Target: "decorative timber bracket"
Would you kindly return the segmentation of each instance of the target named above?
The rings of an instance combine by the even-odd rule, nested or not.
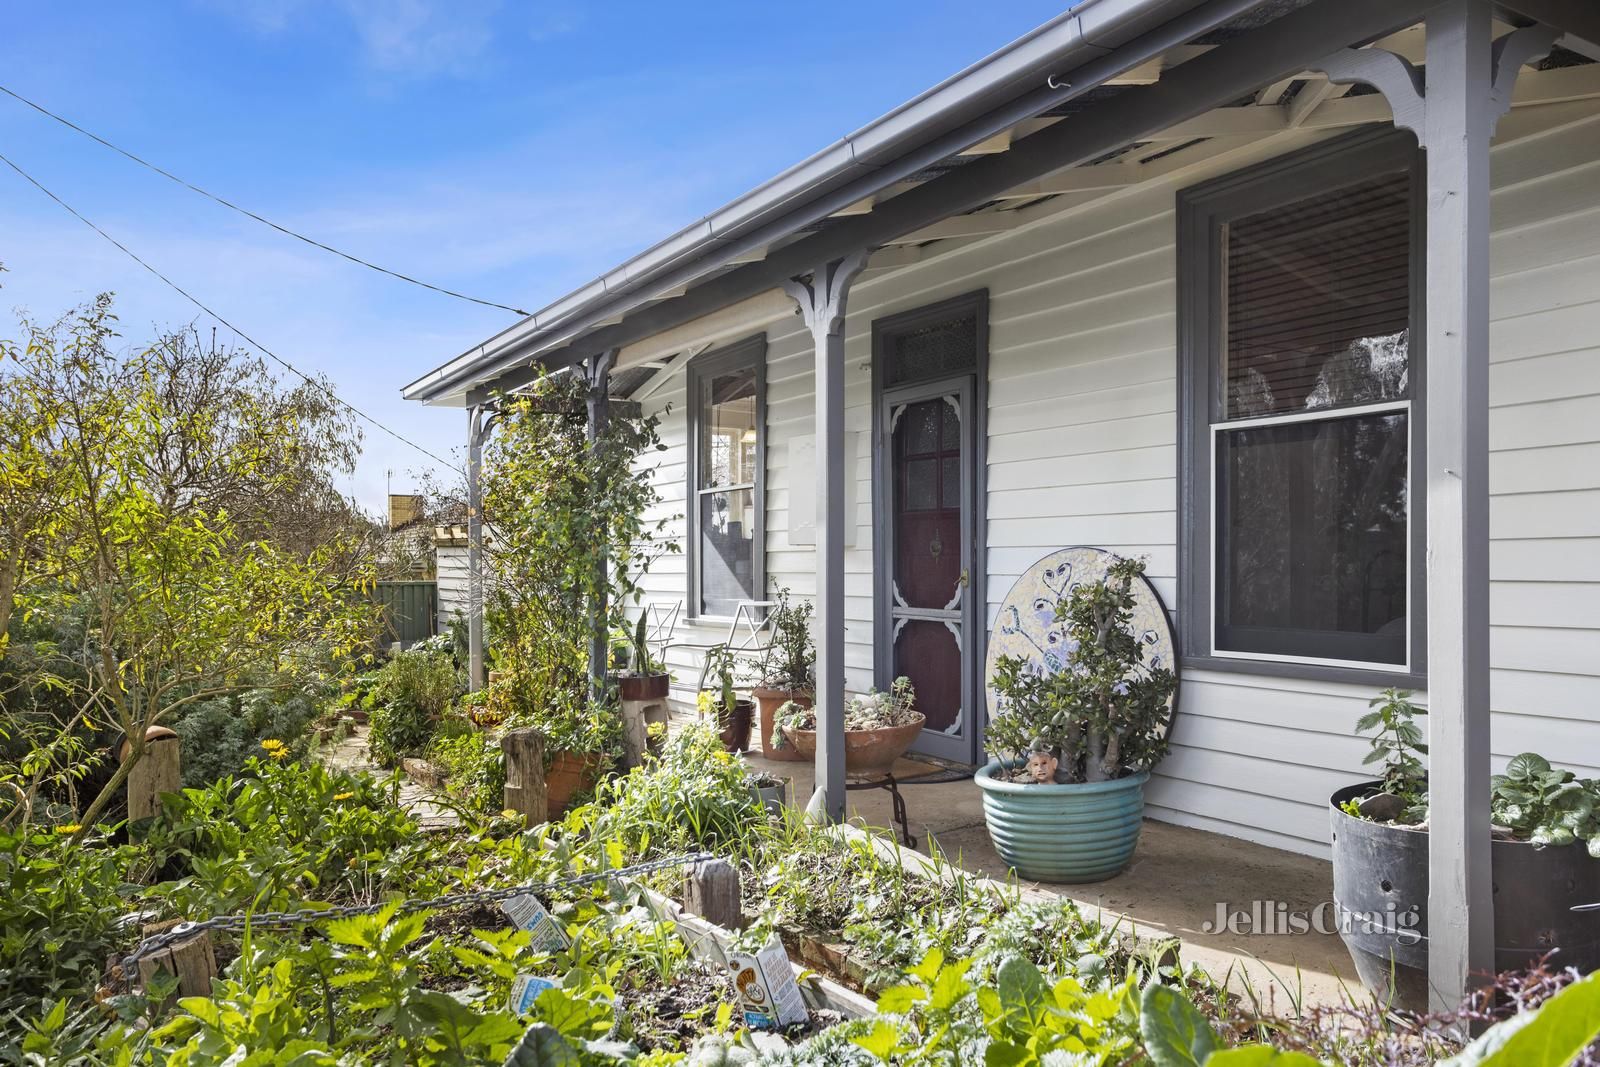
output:
[[[824,338],[842,328],[849,286],[866,266],[871,250],[863,249],[819,266],[810,276],[790,279],[783,282],[784,291],[795,301],[802,316],[815,337]]]
[[[1367,84],[1378,90],[1390,103],[1394,125],[1411,130],[1426,148],[1426,95],[1423,71],[1401,55],[1378,48],[1344,48],[1309,66],[1308,70],[1325,73],[1331,82]],[[1560,36],[1559,31],[1545,25],[1534,25],[1515,30],[1493,42],[1491,55],[1492,79],[1488,119],[1490,130],[1510,108],[1513,89],[1520,70],[1526,64],[1547,56]]]

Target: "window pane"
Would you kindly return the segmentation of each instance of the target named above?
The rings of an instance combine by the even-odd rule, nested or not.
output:
[[[1237,418],[1365,404],[1406,398],[1408,390],[1411,212],[1409,172],[1387,174],[1225,224],[1226,418]]]
[[[753,541],[755,530],[753,490],[746,489],[700,495],[699,549],[697,558],[701,588],[699,612],[712,615],[733,615],[739,601],[754,599]]]
[[[884,384],[889,387],[915,381],[942,378],[972,370],[977,364],[977,320],[973,314],[917,328],[894,336],[888,343],[884,368]]]
[[[938,489],[939,461],[932,459],[909,460],[905,466],[905,490],[904,511],[925,511],[940,507]]]
[[[1218,436],[1217,648],[1221,650],[1398,664],[1406,662],[1408,569],[1408,416],[1402,412],[1222,432]]]
[[[916,709],[926,716],[925,729],[960,737],[965,732],[962,711],[962,658],[957,636],[959,625],[953,622],[918,620],[901,620],[895,625],[893,675],[909,677],[916,695]]]
[[[703,379],[701,384],[699,402],[699,471],[701,488],[729,485],[752,484],[755,480],[756,447],[758,431],[756,412],[756,372],[753,366]]]

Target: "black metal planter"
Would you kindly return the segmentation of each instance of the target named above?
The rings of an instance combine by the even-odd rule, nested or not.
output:
[[[1379,783],[1367,782],[1340,789],[1330,798],[1335,917],[1363,984],[1399,1008],[1422,1011],[1428,1009],[1427,962],[1428,832],[1375,822],[1345,814],[1341,803],[1373,794]],[[1600,861],[1593,860],[1582,845],[1538,846],[1523,842],[1496,840],[1491,848],[1497,971],[1520,969],[1558,948],[1552,963],[1588,972],[1600,967],[1600,912],[1571,912],[1573,905],[1600,902]]]

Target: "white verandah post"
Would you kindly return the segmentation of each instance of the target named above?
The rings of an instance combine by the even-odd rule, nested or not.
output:
[[[468,689],[475,692],[485,685],[484,664],[484,631],[483,627],[484,591],[482,549],[482,499],[481,476],[482,447],[488,428],[485,419],[485,405],[475,403],[469,409],[468,488],[468,617],[467,621],[469,654]]]
[[[1520,66],[1548,52],[1557,34],[1549,26],[1528,26],[1494,40],[1490,0],[1444,0],[1426,14],[1426,71],[1420,75],[1406,59],[1377,49],[1343,49],[1318,65],[1334,81],[1363,81],[1382,90],[1397,124],[1415,132],[1426,152],[1425,350],[1426,467],[1419,480],[1426,495],[1429,745],[1429,820],[1428,977],[1433,1008],[1454,1011],[1468,990],[1494,971],[1494,927],[1489,808],[1490,747],[1489,658],[1489,150],[1495,124],[1508,107]]]
[[[609,655],[609,607],[606,590],[609,566],[606,530],[598,530],[594,550],[594,594],[588,606],[591,631],[588,656],[591,700],[599,701],[604,693]],[[617,354],[617,349],[608,349],[593,357],[584,367],[588,385],[586,437],[591,450],[597,447],[597,442],[606,433],[610,420],[609,376]]]
[[[810,806],[832,821],[842,821],[845,811],[844,721],[844,555],[846,458],[842,449],[844,434],[844,324],[846,299],[851,282],[865,265],[868,253],[864,250],[817,267],[809,279],[795,279],[785,284],[786,291],[794,298],[813,336],[815,351],[816,397],[816,547],[817,569],[816,617],[818,621],[815,700],[817,725],[816,792]]]
[[[1491,14],[1487,0],[1455,0],[1429,12],[1426,24],[1426,96],[1423,140],[1427,150],[1426,282],[1427,562],[1430,769],[1429,790],[1429,984],[1434,1008],[1454,1009],[1475,977],[1494,971],[1494,952],[1489,817],[1488,303],[1489,145],[1492,126]]]

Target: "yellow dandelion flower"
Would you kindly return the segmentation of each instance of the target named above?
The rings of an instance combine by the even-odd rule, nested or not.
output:
[[[351,799],[356,795],[352,792],[343,792],[335,795],[332,799],[336,802],[343,802]]]
[[[276,739],[266,739],[260,742],[260,747],[270,754],[285,750],[285,745],[283,741]]]
[[[62,835],[68,835],[78,833],[83,827],[79,824],[73,823],[71,824],[64,824],[54,827],[54,833]]]
[[[275,749],[269,750],[269,755],[272,760],[277,761],[281,761],[288,757],[289,753],[286,749],[280,747]]]

